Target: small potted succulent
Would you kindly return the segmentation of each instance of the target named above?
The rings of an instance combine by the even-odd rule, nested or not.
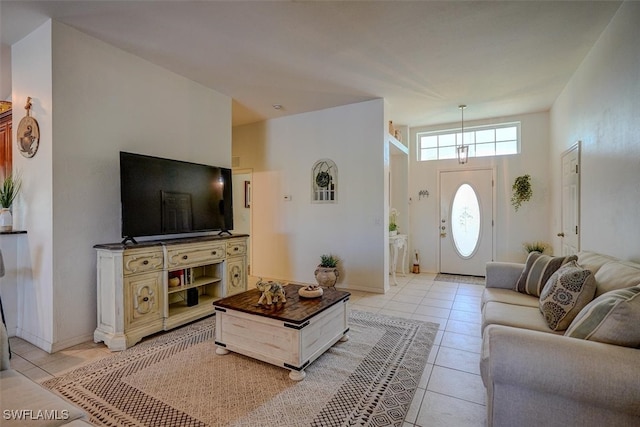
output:
[[[339,272],[337,266],[339,260],[336,256],[329,254],[321,255],[321,262],[317,267],[314,274],[319,286],[326,287],[335,287],[335,285],[339,276]]]

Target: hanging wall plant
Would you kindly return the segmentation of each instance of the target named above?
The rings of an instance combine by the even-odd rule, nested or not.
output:
[[[527,174],[522,176],[517,177],[512,187],[513,193],[511,198],[511,202],[517,212],[520,207],[522,203],[530,200],[532,196],[531,177]]]

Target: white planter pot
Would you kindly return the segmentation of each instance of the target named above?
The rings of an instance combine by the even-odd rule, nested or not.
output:
[[[11,211],[7,208],[4,208],[0,209],[0,231],[12,231],[13,225],[13,220]]]
[[[389,231],[389,236],[396,236],[397,234],[397,230],[393,230],[395,231]]]
[[[338,268],[334,268],[324,267],[318,266],[314,274],[317,282],[319,286],[328,287],[334,287],[336,283],[339,276]]]

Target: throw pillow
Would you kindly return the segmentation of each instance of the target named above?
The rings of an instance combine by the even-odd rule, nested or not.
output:
[[[596,289],[596,281],[591,271],[583,268],[574,261],[570,261],[559,268],[550,278],[541,292],[539,306],[549,327],[555,331],[562,331],[567,329],[573,320],[586,305],[593,300]]]
[[[565,333],[565,336],[636,348],[640,347],[640,306],[640,284],[629,288],[610,291],[598,297],[581,310]]]
[[[544,286],[553,273],[557,271],[560,266],[572,260],[577,261],[577,256],[573,255],[564,257],[555,257],[544,255],[539,252],[530,252],[526,261],[525,267],[516,285],[515,291],[539,297]]]

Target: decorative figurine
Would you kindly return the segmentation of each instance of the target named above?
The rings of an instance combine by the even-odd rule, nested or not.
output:
[[[286,303],[286,297],[283,286],[280,283],[271,281],[263,281],[261,277],[256,284],[256,288],[262,292],[262,294],[258,301],[257,305],[261,305],[266,298],[266,305],[271,307],[272,303],[276,304],[279,302]]]

